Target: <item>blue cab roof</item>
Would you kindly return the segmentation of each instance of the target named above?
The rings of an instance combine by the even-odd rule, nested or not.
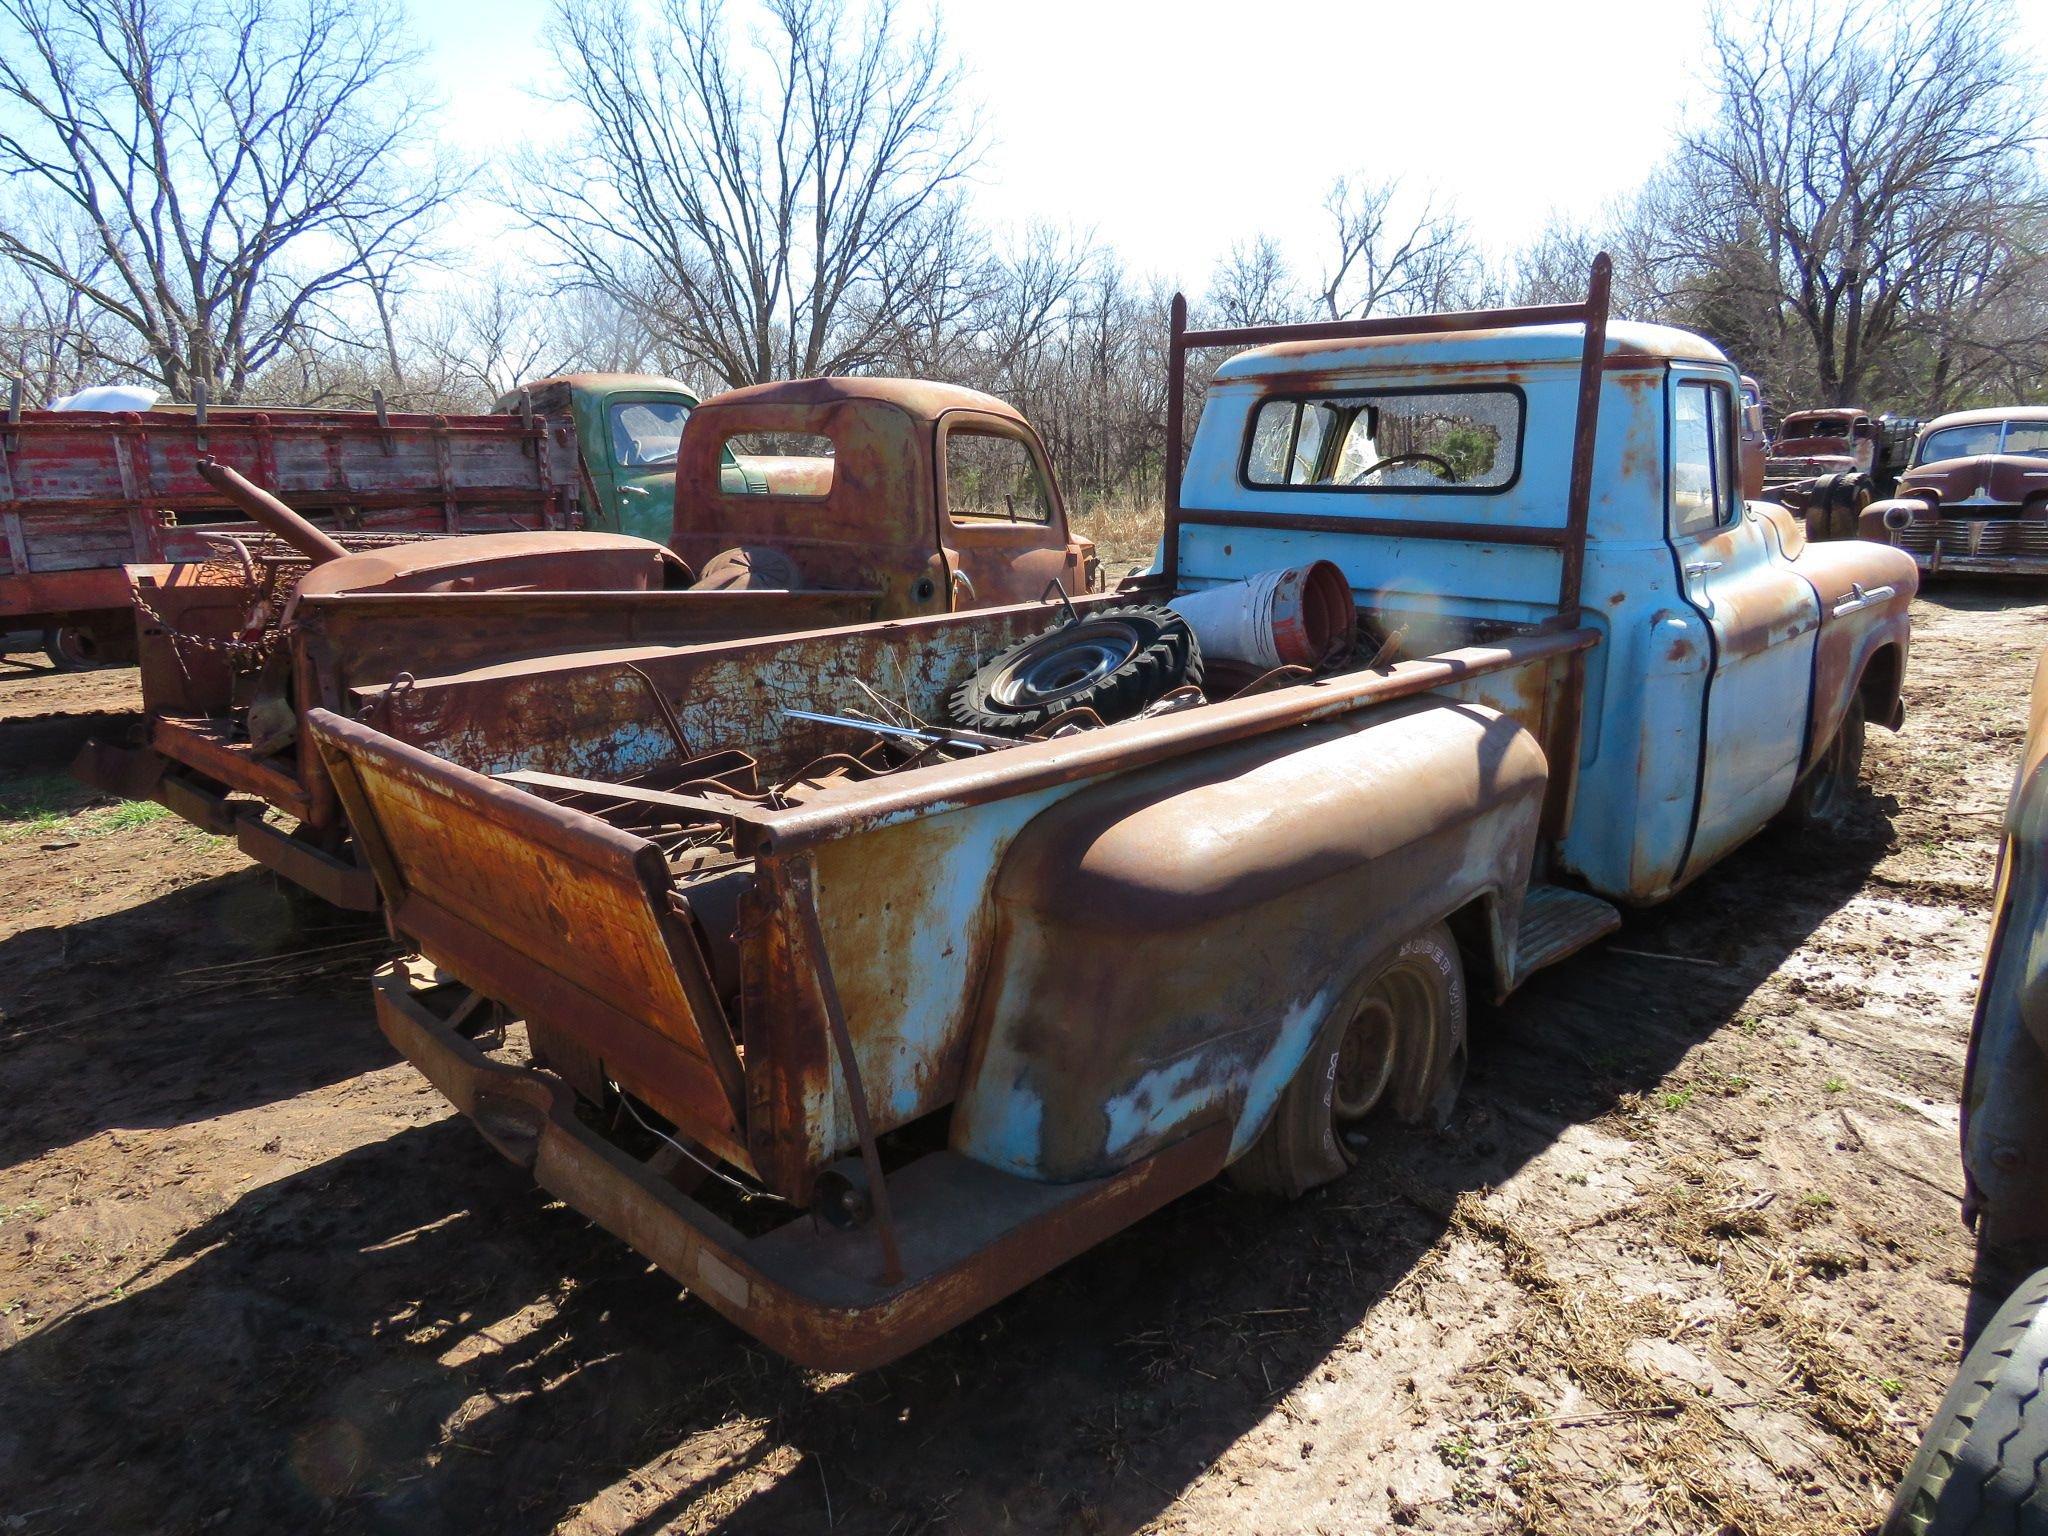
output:
[[[1490,363],[1523,364],[1577,363],[1583,352],[1584,326],[1565,323],[1437,334],[1394,335],[1339,341],[1295,341],[1256,347],[1234,355],[1217,368],[1216,383],[1351,370],[1400,370],[1433,366],[1474,367]],[[1610,361],[1640,360],[1647,367],[1667,362],[1730,364],[1723,351],[1703,338],[1677,327],[1616,321],[1607,330],[1605,354]]]

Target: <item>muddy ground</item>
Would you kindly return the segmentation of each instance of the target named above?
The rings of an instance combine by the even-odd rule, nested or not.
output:
[[[58,775],[76,739],[135,706],[130,672],[63,678],[0,665],[0,1531],[1018,1531],[1843,1532],[1871,1526],[1955,1363],[1970,1249],[1958,1223],[1955,1106],[2002,799],[2021,741],[2023,697],[2048,602],[2013,589],[1944,587],[1919,604],[1904,735],[1874,731],[1853,836],[1761,839],[1687,893],[1480,1021],[1474,1076],[1448,1132],[1389,1139],[1344,1181],[1288,1207],[1216,1187],[1197,1192],[897,1366],[852,1378],[803,1372],[766,1353],[504,1163],[380,1041],[363,980],[384,950],[377,930],[293,906],[224,844],[141,807],[99,802]]]

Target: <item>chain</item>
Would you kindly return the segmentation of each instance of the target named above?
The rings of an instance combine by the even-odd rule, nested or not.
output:
[[[268,621],[255,639],[212,637],[183,631],[171,624],[138,590],[134,596],[134,604],[144,620],[160,629],[177,645],[188,645],[204,651],[231,657],[266,658],[284,640],[285,630],[274,620]]]

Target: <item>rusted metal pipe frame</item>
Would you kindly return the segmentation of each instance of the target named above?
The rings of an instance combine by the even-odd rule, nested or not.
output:
[[[1354,340],[1391,336],[1444,334],[1584,321],[1588,334],[1587,356],[1594,359],[1593,376],[1597,382],[1599,353],[1593,345],[1597,311],[1598,345],[1604,347],[1611,262],[1603,252],[1594,261],[1586,302],[1300,324],[1188,330],[1185,296],[1176,294],[1171,305],[1164,489],[1164,570],[1169,591],[1178,586],[1186,354],[1189,349],[1269,345],[1289,342]],[[1416,520],[1398,522],[1401,536],[1465,541],[1473,538],[1473,525]],[[1586,418],[1583,365],[1580,416],[1575,428],[1574,487],[1578,484],[1578,446],[1581,435],[1587,443],[1586,484],[1589,491],[1591,428]],[[1235,526],[1296,526],[1277,516],[1248,516]],[[1341,519],[1345,531],[1374,532],[1365,523],[1381,520]],[[1575,521],[1582,560],[1585,524],[1583,503]],[[1519,542],[1490,532],[1493,542]],[[1574,568],[1569,545],[1567,549],[1567,568]],[[1578,571],[1571,571],[1575,596]],[[1568,504],[1567,529],[1574,523]],[[1597,413],[1597,388],[1591,405]]]
[[[1579,379],[1558,614],[1566,622],[1576,622],[1580,607],[1607,325],[1609,316],[1612,261],[1603,251],[1592,262],[1585,312],[1585,332]],[[1575,652],[1566,664],[1566,674],[1544,742],[1551,766],[1541,826],[1542,836],[1552,844],[1562,839],[1569,825],[1577,777],[1577,761],[1583,717],[1584,655]]]
[[[258,486],[231,467],[210,458],[201,458],[196,466],[200,475],[254,520],[318,565],[347,556],[348,549],[271,493]]]
[[[1604,251],[1592,262],[1587,299],[1580,315],[1585,324],[1567,504],[1566,559],[1560,582],[1559,611],[1568,615],[1579,607],[1597,430],[1603,359],[1609,313],[1612,261]]]
[[[1168,394],[1163,475],[1163,584],[1169,595],[1178,588],[1181,484],[1184,472],[1184,405],[1187,351],[1190,344],[1187,326],[1188,305],[1183,294],[1175,292],[1170,305],[1170,341],[1168,363]]]
[[[742,855],[759,858],[793,854],[852,833],[940,814],[1112,772],[1121,772],[1272,731],[1439,689],[1490,673],[1572,655],[1598,642],[1599,632],[1587,628],[1543,629],[1488,645],[1464,647],[1376,672],[1351,672],[1155,719],[1134,721],[1048,741],[1022,743],[1007,752],[902,772],[827,792],[804,805],[777,812],[750,807],[735,810],[735,840]]]
[[[834,976],[817,907],[811,862],[807,857],[792,861],[786,873],[811,954],[814,976],[830,1034],[841,1067],[884,1257],[886,1283],[902,1281],[904,1271],[896,1228],[862,1078]]]

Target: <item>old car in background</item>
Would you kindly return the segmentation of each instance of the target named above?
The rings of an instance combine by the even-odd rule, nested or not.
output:
[[[1874,500],[1890,496],[1909,457],[1917,421],[1889,415],[1879,417],[1854,406],[1796,411],[1784,416],[1765,460],[1764,494],[1802,515],[1811,540],[1858,537],[1860,513]]]
[[[2048,406],[2017,406],[1959,412],[1935,418],[1922,430],[1894,499],[1872,504],[1862,515],[1862,537],[1888,541],[1910,553],[1927,574],[2048,575]]]
[[[1044,448],[1020,414],[993,397],[949,386],[879,378],[799,381],[730,392],[690,411],[671,440],[670,396],[618,376],[585,376],[543,385],[541,398],[598,414],[585,422],[601,494],[618,499],[637,486],[664,497],[667,543],[590,530],[484,535],[350,551],[224,466],[180,473],[281,535],[257,547],[244,540],[177,564],[133,563],[125,569],[146,714],[137,740],[88,742],[72,771],[108,793],[156,800],[327,901],[350,908],[373,908],[376,890],[349,837],[322,761],[299,726],[307,708],[355,713],[360,690],[412,676],[565,651],[779,633],[1084,591],[1101,583],[1092,542],[1073,534]]]
[[[1187,352],[1250,346],[1215,372],[1183,474],[1169,474],[1160,567],[1103,596],[689,646],[643,644],[412,672],[305,718],[410,958],[379,974],[376,1008],[385,1033],[509,1157],[739,1324],[800,1361],[842,1370],[889,1360],[1225,1168],[1248,1187],[1289,1195],[1341,1175],[1374,1117],[1441,1123],[1465,1073],[1468,996],[1498,997],[1618,926],[1617,903],[1664,899],[1777,818],[1827,823],[1856,787],[1866,721],[1897,726],[1915,570],[1898,552],[1855,542],[1810,545],[1785,509],[1742,497],[1738,372],[1714,346],[1682,330],[1607,323],[1608,260],[1596,261],[1586,302],[1468,315],[1190,332],[1174,302],[1164,462],[1180,465]],[[1012,521],[1000,475],[972,493],[998,532]],[[471,1038],[520,1020],[513,1060]]]

